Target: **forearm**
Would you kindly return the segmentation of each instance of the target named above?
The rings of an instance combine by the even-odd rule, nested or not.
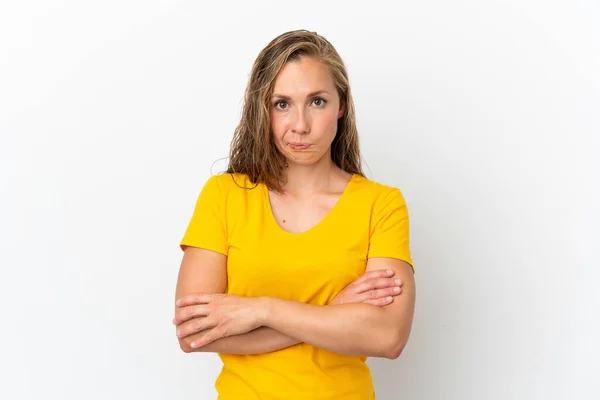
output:
[[[319,306],[292,301],[266,297],[262,299],[264,308],[263,325],[274,329],[297,340],[341,354],[352,355],[394,358],[401,341],[397,321],[390,321],[389,315],[384,308],[365,304],[350,304]]]
[[[200,332],[181,339],[180,340],[180,346],[186,353],[191,352],[212,352],[226,354],[260,354],[267,353],[283,349],[297,344],[301,342],[271,328],[263,326],[241,335],[236,335],[219,339],[199,348],[193,348],[189,346],[193,341],[203,336],[206,331]]]

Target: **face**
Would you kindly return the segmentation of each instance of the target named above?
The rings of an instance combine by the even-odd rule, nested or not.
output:
[[[312,58],[304,57],[299,60],[289,62],[280,70],[274,84],[270,105],[271,131],[278,149],[287,159],[290,164],[310,165],[331,157],[330,149],[337,132],[337,121],[343,114],[344,110],[338,95],[328,66]]]

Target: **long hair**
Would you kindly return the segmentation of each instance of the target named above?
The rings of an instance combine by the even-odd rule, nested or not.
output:
[[[304,30],[297,30],[284,33],[272,40],[259,54],[253,65],[245,93],[241,119],[235,130],[231,145],[227,173],[240,173],[247,174],[252,183],[264,183],[270,189],[281,193],[284,182],[284,171],[288,164],[286,158],[277,150],[270,126],[270,99],[277,74],[286,63],[296,61],[305,56],[311,57],[327,65],[331,72],[340,100],[340,104],[345,103],[344,115],[337,120],[337,132],[331,147],[331,159],[342,170],[363,176],[354,108],[347,71],[343,61],[331,43],[317,33]]]

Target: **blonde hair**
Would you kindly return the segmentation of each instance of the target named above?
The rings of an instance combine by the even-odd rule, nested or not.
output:
[[[253,65],[245,93],[241,119],[235,130],[231,145],[227,173],[240,173],[247,174],[253,183],[264,183],[272,190],[281,192],[285,168],[288,166],[286,158],[277,150],[270,128],[270,100],[276,76],[286,63],[296,61],[303,57],[312,57],[328,66],[331,72],[341,103],[345,104],[344,114],[338,120],[337,133],[331,145],[331,158],[338,167],[345,171],[363,176],[354,108],[346,67],[334,47],[323,37],[314,32],[303,30],[296,30],[281,34],[270,42],[259,54]]]

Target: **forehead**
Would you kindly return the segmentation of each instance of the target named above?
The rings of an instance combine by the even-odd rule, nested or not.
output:
[[[300,94],[313,92],[317,90],[327,90],[331,92],[335,89],[333,78],[329,67],[325,64],[309,57],[304,57],[298,60],[289,62],[284,65],[277,76],[274,83],[273,92],[280,94]]]

